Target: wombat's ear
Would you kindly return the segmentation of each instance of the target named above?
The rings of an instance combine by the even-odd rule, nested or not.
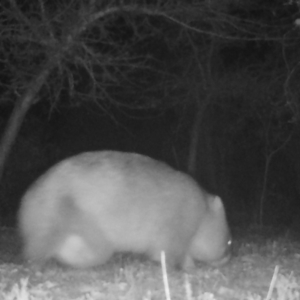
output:
[[[210,204],[212,209],[216,211],[224,210],[223,209],[223,203],[220,197],[219,196],[215,196],[210,198]]]

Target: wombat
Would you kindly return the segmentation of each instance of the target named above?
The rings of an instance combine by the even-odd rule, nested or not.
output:
[[[128,252],[145,254],[154,261],[160,261],[161,252],[165,251],[167,266],[174,268],[182,268],[186,270],[193,268],[196,260],[218,265],[227,262],[230,256],[231,235],[227,224],[225,211],[220,198],[205,191],[188,175],[173,169],[166,164],[139,154],[113,151],[100,151],[98,152],[88,152],[66,159],[52,167],[31,186],[22,198],[19,214],[19,229],[23,243],[24,257],[35,262],[44,262],[53,258],[64,264],[77,268],[85,268],[103,264],[110,259],[113,254],[119,252]]]

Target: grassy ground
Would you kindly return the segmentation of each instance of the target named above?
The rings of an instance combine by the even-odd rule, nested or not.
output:
[[[167,272],[167,276],[170,293],[170,299],[225,300],[256,300],[260,299],[277,300],[300,300],[300,239],[285,232],[276,232],[272,230],[236,230],[234,234],[233,257],[228,264],[220,268],[215,268],[205,265],[201,265],[194,271],[188,274],[178,271]],[[24,264],[20,256],[20,244],[14,229],[1,229],[0,234],[0,299],[6,300],[81,299],[92,300],[103,299],[142,300],[168,299],[167,286],[164,282],[161,267],[143,258],[129,255],[125,256],[119,255],[115,257],[106,265],[87,270],[75,270],[61,266],[55,263],[50,263],[41,268]]]

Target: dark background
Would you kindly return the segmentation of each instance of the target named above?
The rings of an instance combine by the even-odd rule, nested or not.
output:
[[[222,197],[232,226],[248,225],[259,222],[259,207],[263,198],[263,224],[291,228],[300,230],[300,175],[299,72],[299,29],[295,24],[299,11],[297,4],[285,5],[283,1],[245,2],[244,6],[236,6],[228,0],[226,7],[214,10],[220,15],[225,14],[231,18],[225,22],[221,19],[209,20],[210,14],[202,15],[199,26],[205,33],[192,33],[190,37],[194,41],[189,45],[179,34],[180,30],[176,26],[157,17],[147,17],[151,28],[159,28],[159,32],[147,34],[143,30],[144,38],[129,45],[133,54],[151,58],[144,67],[131,70],[128,81],[124,78],[113,84],[103,85],[109,98],[102,94],[95,101],[84,99],[90,87],[84,70],[73,70],[76,75],[75,94],[71,93],[67,82],[63,83],[57,104],[53,105],[51,92],[42,91],[26,116],[8,159],[0,187],[1,211],[0,218],[2,226],[14,226],[21,196],[31,183],[54,163],[81,152],[108,149],[141,153],[166,162],[175,168],[192,174],[205,189]],[[112,40],[117,41],[120,47],[133,40],[133,31],[127,17],[141,28],[143,23],[137,15],[116,16],[106,29],[111,35]],[[2,135],[15,104],[4,100],[0,105],[0,122]],[[224,25],[223,37],[214,37],[212,25]],[[2,73],[2,82],[7,82],[1,89],[3,96],[13,76]],[[100,41],[95,47],[104,54],[113,53],[111,49]],[[230,25],[235,23],[240,25],[240,31],[232,32]],[[190,165],[191,149],[195,149],[196,159]],[[23,6],[23,13],[28,13],[32,8]],[[247,34],[241,27],[248,21]],[[57,82],[52,78],[54,89]],[[193,139],[197,140],[197,144],[192,144]]]

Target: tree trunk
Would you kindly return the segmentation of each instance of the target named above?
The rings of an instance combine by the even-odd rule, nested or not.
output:
[[[210,95],[207,95],[205,99],[198,99],[194,120],[191,130],[189,150],[188,157],[187,167],[188,173],[194,176],[196,175],[198,163],[199,147],[199,139],[201,139],[202,147],[200,154],[205,156],[205,161],[209,164],[201,167],[206,169],[211,167],[210,162],[211,164],[210,157],[207,156],[209,151],[211,150],[211,140],[210,133],[208,129],[209,125],[204,122],[203,121],[206,110],[210,101]]]
[[[199,105],[199,99],[196,108],[197,110],[195,114],[194,120],[191,131],[190,141],[189,152],[188,157],[187,170],[190,174],[195,175],[197,163],[197,157],[198,147],[199,135],[200,125],[202,121],[202,114],[203,114],[201,105]]]
[[[34,102],[35,98],[46,80],[52,68],[51,65],[46,65],[42,70],[31,82],[29,86],[25,91],[23,95],[19,98],[15,105],[10,117],[6,125],[0,144],[0,182],[3,176],[6,162],[11,149],[19,131],[22,123],[26,114],[31,106]]]

